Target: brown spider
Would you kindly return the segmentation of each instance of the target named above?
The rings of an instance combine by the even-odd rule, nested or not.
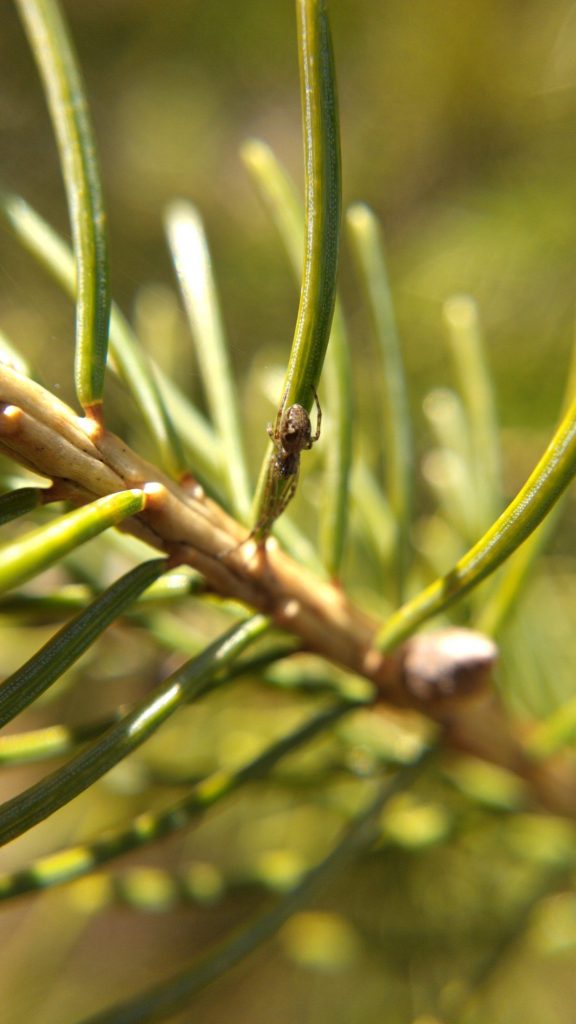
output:
[[[304,407],[298,404],[291,405],[280,417],[275,426],[268,425],[267,431],[275,447],[274,468],[279,477],[284,478],[293,477],[290,488],[286,495],[284,503],[275,513],[274,518],[278,517],[291,499],[297,484],[301,452],[310,449],[320,438],[322,415],[320,404],[314,388],[313,393],[317,411],[316,433],[312,435],[311,421],[308,413]]]
[[[269,533],[274,522],[284,511],[296,492],[300,463],[301,452],[310,449],[320,439],[322,413],[316,390],[312,388],[317,412],[316,430],[313,435],[310,415],[301,404],[294,404],[279,413],[275,425],[268,424],[267,433],[275,446],[269,464],[263,502],[265,511],[260,519],[245,539],[237,547],[241,546],[254,538],[263,541]]]

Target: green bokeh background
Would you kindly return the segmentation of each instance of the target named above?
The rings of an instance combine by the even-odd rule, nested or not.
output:
[[[331,0],[342,122],[344,204],[364,198],[381,217],[411,385],[411,398],[420,451],[431,443],[419,408],[429,389],[453,384],[440,311],[447,296],[465,291],[478,299],[502,425],[507,490],[512,493],[536,460],[557,418],[571,358],[576,267],[576,4],[561,0]],[[161,225],[166,204],[177,196],[193,200],[205,218],[257,469],[270,409],[254,389],[258,373],[287,359],[298,298],[286,260],[241,164],[238,149],[247,136],[263,137],[301,183],[302,157],[294,10],[291,0],[69,0],[64,4],[82,64],[95,125],[110,225],[112,293],[150,346],[201,405],[203,400]],[[431,782],[397,812],[396,828],[384,829],[382,845],[325,893],[315,909],[328,916],[305,920],[202,997],[179,1021],[322,1022],[357,1024],[445,1021],[444,1006],[458,1005],[458,986],[488,960],[500,934],[516,921],[543,877],[557,873],[567,890],[541,906],[531,939],[513,947],[461,1021],[506,1024],[569,1024],[575,1017],[576,908],[568,886],[575,838],[569,826],[523,813],[511,821],[500,781],[470,805],[460,778]],[[204,829],[129,862],[180,869],[191,858],[236,878],[232,895],[216,907],[169,909],[147,916],[119,904],[90,916],[100,897],[96,890],[68,889],[16,904],[2,918],[2,944],[11,946],[3,972],[10,1023],[63,1024],[169,973],[254,911],[253,875],[266,851],[286,856],[277,868],[320,856],[359,797],[355,785],[336,771],[309,801],[297,789],[269,787],[230,802]],[[573,693],[575,599],[573,497],[551,552],[503,641],[502,686],[512,707],[541,716]],[[2,178],[68,236],[67,215],[56,151],[38,78],[13,6],[3,5],[0,29],[0,145]],[[0,326],[38,369],[43,383],[71,402],[73,314],[68,302],[4,232],[0,236]],[[190,734],[203,738],[187,769],[202,772],[231,756],[230,749],[272,734],[294,714],[293,704],[246,685],[233,708],[226,693],[189,720]],[[83,807],[81,835],[123,819],[152,798],[129,779],[101,785],[8,852],[4,871],[39,852],[77,839],[76,805]],[[353,346],[359,425],[368,435],[374,404],[368,321],[344,244],[340,283]],[[87,666],[114,704],[118,667],[123,671],[123,699],[138,691],[138,677],[159,669],[144,641],[119,634]],[[319,770],[374,754],[360,726],[317,753]],[[115,427],[145,445],[118,388],[113,387]],[[151,758],[163,758],[188,735],[181,723]],[[78,695],[64,713],[79,717]],[[422,486],[419,502],[424,512],[431,502]],[[168,322],[173,343],[163,345]],[[160,339],[154,327],[162,310]]]
[[[572,333],[573,257],[576,219],[572,217],[576,98],[572,56],[576,19],[571,3],[518,3],[483,0],[369,3],[332,0],[331,9],[340,90],[345,204],[364,198],[383,217],[399,316],[410,364],[421,389],[446,380],[439,309],[448,294],[466,290],[479,300],[498,384],[503,422],[547,429],[558,405]],[[252,134],[268,141],[299,182],[303,178],[293,3],[170,1],[160,9],[153,2],[91,3],[64,3],[82,62],[96,128],[110,222],[114,297],[129,311],[142,284],[173,281],[162,230],[162,214],[168,200],[181,195],[199,204],[207,221],[238,371],[269,345],[284,351],[290,342],[296,296],[281,252],[240,162],[237,148]],[[2,30],[2,144],[4,181],[19,188],[60,230],[67,231],[67,219],[54,143],[37,77],[12,5],[5,5]],[[41,352],[50,368],[58,348],[68,349],[72,325],[71,311],[48,305],[47,286],[32,305],[15,250],[2,239],[2,323],[25,348],[43,340]],[[349,314],[360,317],[357,298],[349,285],[346,252],[341,276]],[[363,348],[361,328],[353,342],[361,362]]]

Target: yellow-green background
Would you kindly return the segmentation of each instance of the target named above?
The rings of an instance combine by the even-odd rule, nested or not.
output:
[[[344,203],[366,199],[382,218],[401,333],[404,339],[419,452],[431,442],[419,414],[421,399],[431,388],[452,383],[440,311],[447,296],[465,290],[478,300],[495,380],[509,494],[521,482],[553,429],[568,371],[573,332],[576,268],[576,6],[563,0],[334,0],[330,3],[341,105]],[[110,229],[112,293],[162,359],[167,355],[155,336],[153,312],[161,302],[172,325],[178,381],[202,403],[198,374],[170,293],[173,277],[162,228],[163,208],[174,197],[190,198],[204,212],[257,468],[268,410],[252,393],[253,368],[280,364],[288,352],[298,297],[286,261],[238,157],[239,146],[249,135],[264,138],[301,183],[302,163],[294,10],[290,0],[71,0],[64,4],[83,66],[99,147]],[[335,917],[302,920],[296,930],[257,955],[180,1017],[183,1021],[365,1024],[431,1020],[457,985],[494,946],[499,920],[512,920],[538,876],[574,845],[572,833],[524,814],[513,822],[476,804],[470,806],[446,784],[421,792],[416,805],[398,807],[398,830],[319,900],[317,908]],[[245,878],[261,856],[296,849],[305,862],[322,852],[356,798],[337,777],[310,806],[297,789],[243,797],[196,835],[138,858],[153,867],[215,861],[241,882],[221,907],[176,909],[146,917],[120,903],[85,922],[93,892],[69,890],[18,903],[3,914],[1,963],[10,1023],[64,1024],[169,973],[254,910],[257,902]],[[573,692],[575,598],[573,498],[554,546],[509,636],[502,683],[516,704],[544,714]],[[67,216],[55,146],[37,75],[11,2],[4,3],[0,19],[0,178],[67,234]],[[492,979],[473,1022],[569,1024],[575,1013],[576,908],[572,895],[548,908],[532,942],[514,948]],[[34,363],[45,385],[71,401],[73,314],[67,302],[6,234],[0,234],[0,326]],[[201,735],[196,771],[212,766],[255,734],[274,732],[274,715],[292,713],[251,688],[238,690],[236,709],[226,694],[172,734],[175,745]],[[359,426],[370,431],[372,370],[368,323],[344,244],[341,283],[353,347]],[[150,650],[119,635],[97,654],[94,677],[107,680],[108,707],[115,702],[115,672],[119,664],[132,689]],[[76,803],[59,817],[4,854],[4,870],[77,837]],[[138,799],[102,784],[83,803],[81,835],[140,810]],[[115,425],[135,436],[130,409],[117,400]],[[310,934],[318,962],[298,963]],[[64,714],[82,718],[79,690]],[[345,748],[367,753],[362,732]],[[419,481],[419,509],[431,502]],[[9,631],[3,630],[5,649],[13,653]],[[10,796],[15,780],[5,780],[2,792]]]

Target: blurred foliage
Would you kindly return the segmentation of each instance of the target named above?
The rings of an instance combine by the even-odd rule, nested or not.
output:
[[[363,198],[383,217],[399,317],[418,391],[448,379],[442,356],[440,305],[449,293],[470,291],[479,302],[489,337],[505,426],[521,423],[545,430],[558,401],[571,332],[572,255],[575,230],[569,215],[575,140],[570,128],[575,102],[570,40],[576,32],[572,5],[475,0],[386,4],[381,11],[366,1],[333,0],[331,11],[339,76],[344,162],[344,201]],[[155,3],[85,3],[65,3],[85,75],[95,121],[110,220],[113,291],[128,312],[141,285],[173,283],[161,223],[166,203],[179,195],[199,203],[207,222],[238,367],[245,371],[254,353],[284,353],[297,298],[273,234],[242,168],[237,149],[247,135],[262,135],[300,182],[302,176],[299,101],[294,61],[295,37],[292,4],[249,1],[241,6],[172,1],[159,19]],[[65,234],[68,229],[56,152],[38,81],[13,10],[7,4],[2,39],[3,179],[12,183]],[[60,303],[49,318],[55,298],[44,282],[12,272],[3,289],[3,323],[19,344],[44,350],[44,365],[54,357],[52,339],[70,331],[72,314]],[[2,264],[35,273],[3,238]],[[536,421],[529,383],[538,377],[541,383]],[[342,282],[349,295],[346,260]],[[26,301],[33,281],[35,302]],[[71,377],[62,371],[61,387]]]
[[[441,310],[448,295],[466,292],[477,298],[502,428],[505,491],[511,495],[533,465],[559,414],[572,348],[576,243],[573,184],[576,161],[576,6],[563,0],[412,0],[334,0],[330,3],[340,92],[345,204],[365,198],[381,217],[422,460],[413,540],[433,576],[466,547],[466,528],[443,515],[430,449],[439,443],[420,408],[431,389],[456,386]],[[264,948],[198,999],[194,1017],[214,1024],[231,1018],[282,1024],[301,1019],[349,1024],[436,1022],[570,1024],[576,1003],[575,832],[571,824],[533,815],[519,786],[482,765],[444,766],[396,801],[382,821],[380,841]],[[246,136],[264,137],[300,182],[301,148],[293,4],[283,0],[171,0],[160,8],[153,0],[63,2],[78,49],[94,117],[110,223],[112,293],[161,363],[201,405],[203,397],[162,229],[164,209],[175,197],[192,200],[205,218],[236,370],[253,472],[261,459],[269,410],[267,384],[286,358],[298,299],[289,267],[237,155]],[[185,833],[72,885],[6,906],[1,923],[0,989],[7,1023],[64,1024],[173,972],[300,878],[329,848],[383,764],[407,760],[412,736],[394,721],[359,712]],[[89,792],[2,851],[2,871],[11,871],[48,850],[78,843],[178,797],[184,784],[219,768],[234,769],[296,725],[335,683],[313,659],[299,659],[294,670],[301,692],[294,694],[288,666],[269,670],[270,689],[248,678],[184,711],[128,762],[118,766]],[[141,695],[237,613],[188,600],[114,626],[27,716],[26,727],[92,720]],[[576,603],[573,496],[569,495],[555,540],[502,634],[499,685],[511,709],[526,722],[553,714],[574,692]],[[65,235],[69,234],[59,166],[39,82],[12,4],[4,6],[0,44],[0,128],[3,183],[17,189]],[[50,389],[72,402],[73,310],[7,234],[0,233],[0,325]],[[369,321],[345,250],[340,282],[354,353],[360,447],[367,464],[377,472],[377,446],[370,429],[380,397],[374,385]],[[105,585],[132,564],[124,543],[105,540],[53,572],[52,584]],[[5,673],[54,632],[51,623],[24,627],[6,614],[0,624]],[[367,606],[382,599],[382,568],[358,542],[347,559],[347,582]],[[113,427],[144,449],[144,435],[124,394],[114,383]],[[316,510],[318,482],[313,470],[303,479],[295,513],[304,526]],[[7,797],[44,773],[29,765],[2,775],[2,794]],[[460,614],[472,617],[491,586],[487,583]]]

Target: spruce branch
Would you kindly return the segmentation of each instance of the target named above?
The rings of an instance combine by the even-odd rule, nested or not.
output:
[[[319,579],[279,549],[274,539],[264,546],[239,542],[245,538],[245,527],[230,517],[193,482],[182,488],[136,454],[123,441],[89,419],[76,416],[70,408],[39,385],[6,365],[0,365],[0,451],[49,480],[52,485],[44,491],[45,501],[64,500],[79,506],[124,489],[146,487],[147,503],[142,512],[121,523],[121,527],[168,556],[170,565],[188,565],[202,574],[210,591],[224,598],[232,598],[269,617],[277,625],[300,640],[304,648],[371,681],[375,688],[375,702],[384,706],[416,709],[441,726],[447,746],[487,759],[518,774],[532,785],[538,798],[558,811],[576,815],[575,788],[550,775],[547,765],[532,763],[489,685],[497,651],[493,641],[471,630],[451,629],[409,638],[393,652],[381,653],[375,645],[378,624],[349,600],[340,587]]]

